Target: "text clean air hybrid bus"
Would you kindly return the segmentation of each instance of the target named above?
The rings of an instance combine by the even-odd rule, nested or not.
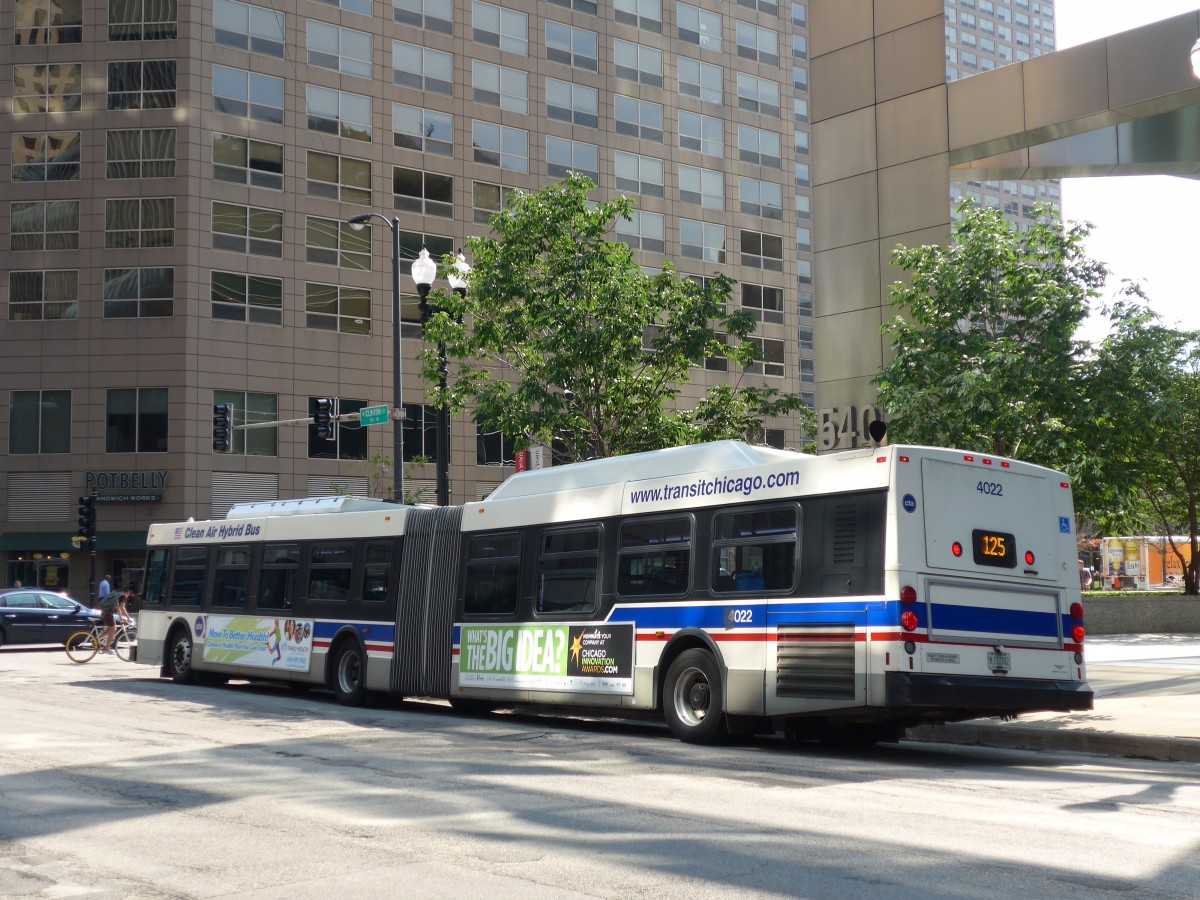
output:
[[[729,733],[777,730],[796,738],[893,739],[904,726],[1032,711],[1089,709],[1071,491],[1064,475],[1021,462],[944,449],[901,445],[812,457],[728,440],[515,474],[485,501],[441,509],[343,497],[241,505],[222,520],[151,526],[138,657],[177,681],[266,678],[330,688],[341,703],[362,704],[368,691],[449,701],[458,709],[535,705],[616,712],[661,712],[673,733],[686,742],[709,742]]]

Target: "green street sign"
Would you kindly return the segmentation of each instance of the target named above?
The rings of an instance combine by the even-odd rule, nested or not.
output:
[[[385,405],[366,407],[359,409],[360,425],[365,426],[382,424],[386,424],[389,420],[389,406]]]

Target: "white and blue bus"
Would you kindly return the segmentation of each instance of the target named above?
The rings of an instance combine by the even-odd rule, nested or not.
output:
[[[138,659],[177,681],[266,678],[331,689],[340,703],[361,704],[371,691],[404,697],[445,699],[463,710],[542,705],[610,713],[660,713],[679,739],[706,743],[731,732],[781,731],[794,738],[895,739],[905,726],[1043,710],[1087,710],[1093,704],[1083,662],[1084,631],[1069,480],[1060,473],[1018,461],[945,449],[901,445],[815,456],[725,441],[516,474],[484,501],[457,507],[414,507],[346,497],[240,505],[222,520],[155,525],[150,527]]]

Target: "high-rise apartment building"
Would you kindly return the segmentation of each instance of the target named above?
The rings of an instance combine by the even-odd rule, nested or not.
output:
[[[1055,49],[1055,21],[1054,0],[946,0],[946,76],[948,82],[1048,53]],[[1058,180],[1022,181],[959,182],[951,186],[952,204],[964,196],[970,196],[977,202],[1002,210],[1007,220],[1019,225],[1033,221],[1032,208],[1038,202],[1062,203]]]
[[[600,195],[635,194],[638,212],[616,230],[650,270],[666,259],[699,278],[721,271],[736,281],[734,300],[757,317],[764,360],[745,376],[712,359],[700,380],[741,378],[793,391],[812,390],[812,276],[808,154],[807,4],[765,0],[561,0],[491,3],[480,0],[301,0],[295,3],[155,0],[85,4],[63,0],[14,0],[0,23],[0,123],[9,152],[0,207],[0,243],[6,247],[0,283],[0,458],[0,543],[6,578],[86,594],[89,570],[137,569],[149,522],[221,516],[233,502],[371,490],[381,473],[370,457],[392,452],[392,429],[341,425],[325,440],[309,425],[283,425],[234,431],[231,454],[212,452],[213,405],[231,404],[236,425],[304,419],[327,397],[338,415],[392,400],[391,229],[383,221],[356,232],[347,220],[373,212],[398,221],[404,264],[401,312],[406,459],[435,454],[435,418],[418,375],[419,310],[407,262],[424,246],[435,256],[461,248],[515,188],[533,190],[574,170],[591,175]],[[453,421],[449,469],[454,503],[481,497],[510,471],[511,444],[486,426],[460,416]],[[77,496],[95,490],[99,500],[99,555],[92,561],[73,547]],[[795,424],[784,420],[769,427],[769,442],[796,445]],[[410,484],[430,487],[432,464],[410,469]]]

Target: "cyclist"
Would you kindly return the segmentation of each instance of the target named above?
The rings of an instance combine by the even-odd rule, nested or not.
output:
[[[116,617],[123,596],[111,590],[106,594],[100,597],[98,602],[101,613],[101,619],[106,628],[101,644],[100,652],[109,654],[115,641],[116,623]]]
[[[126,586],[119,595],[116,615],[115,617],[118,624],[132,625],[134,621],[127,605],[133,601],[133,590],[132,586]]]

